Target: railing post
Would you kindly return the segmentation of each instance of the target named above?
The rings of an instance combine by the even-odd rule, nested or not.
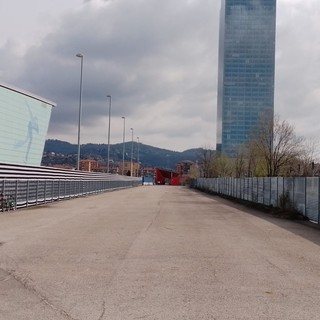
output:
[[[6,188],[6,181],[4,178],[3,183],[3,196],[5,196]]]
[[[27,180],[27,184],[26,197],[26,206],[28,209],[29,201],[29,180]]]
[[[251,201],[254,202],[254,178],[252,177],[250,177],[251,181]]]
[[[269,197],[269,206],[271,206],[272,194],[272,177],[269,177],[270,192]]]
[[[292,196],[293,200],[292,198],[293,206],[294,208],[295,206],[295,177],[293,177],[292,188],[292,194],[293,194]]]
[[[36,187],[36,205],[38,205],[38,199],[39,195],[38,197],[39,193],[39,180],[37,180]]]
[[[278,193],[279,188],[278,184],[279,180],[279,177],[276,178],[277,183],[276,190],[276,207],[279,207],[279,191]]]
[[[51,202],[53,202],[54,194],[54,178],[52,181],[52,187],[51,198]]]
[[[320,225],[319,225],[320,223],[320,177],[318,177],[318,228]]]
[[[46,203],[46,192],[47,190],[46,191],[47,187],[47,183],[45,182],[47,182],[45,178],[44,183],[44,203]]]
[[[320,177],[318,177],[318,225],[319,227],[320,219]]]
[[[305,192],[304,197],[305,205],[304,203],[305,213],[305,217],[307,217],[307,177],[304,177],[304,180],[305,184],[304,182]]]
[[[15,202],[14,200],[15,206],[14,208],[16,211],[17,207],[18,193],[18,180],[16,180],[15,187]]]
[[[265,180],[264,176],[262,180],[263,194],[263,204],[265,204]]]

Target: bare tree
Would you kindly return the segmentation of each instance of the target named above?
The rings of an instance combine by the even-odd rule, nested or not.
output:
[[[202,174],[201,175],[206,178],[209,178],[213,176],[212,169],[212,164],[215,153],[215,151],[208,148],[203,148],[201,156],[201,164],[200,162],[201,170]]]
[[[233,167],[232,161],[228,156],[224,154],[218,153],[214,150],[203,148],[201,156],[200,166],[201,170],[201,176],[207,178],[212,178],[222,176],[220,177],[228,176],[232,176]]]
[[[250,176],[249,171],[250,170],[246,170],[246,169],[248,165],[248,151],[246,147],[247,146],[241,146],[239,149],[237,154],[233,162],[234,176],[237,178],[245,176]]]
[[[266,176],[279,176],[286,168],[290,166],[293,161],[299,158],[303,150],[303,139],[296,136],[294,129],[294,127],[284,120],[280,121],[279,117],[276,116],[272,119],[263,119],[260,124],[254,132],[253,137],[250,142],[249,145],[250,152],[256,156],[260,163],[259,164],[264,168]]]
[[[290,170],[291,170],[290,174],[292,175],[305,176],[314,176],[316,170],[315,165],[316,167],[316,162],[318,162],[316,151],[319,147],[317,142],[313,140],[308,140],[304,139],[302,149],[300,155],[299,153],[299,158],[295,159],[295,160],[292,164]]]

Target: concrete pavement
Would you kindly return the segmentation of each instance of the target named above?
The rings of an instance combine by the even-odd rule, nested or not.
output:
[[[45,206],[0,215],[0,320],[27,320],[76,319],[81,320],[182,319],[298,319],[320,319],[320,231],[289,221],[276,219],[261,213],[250,211],[238,205],[182,187],[160,186],[147,186],[51,204]]]

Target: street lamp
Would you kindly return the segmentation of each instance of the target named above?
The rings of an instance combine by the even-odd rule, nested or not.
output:
[[[137,176],[139,176],[139,145],[140,141],[138,136],[137,138],[138,143],[137,146]]]
[[[81,59],[81,64],[80,83],[80,90],[79,105],[79,109],[78,128],[78,145],[77,162],[77,169],[79,172],[80,166],[80,131],[81,123],[82,105],[82,89],[83,71],[83,55],[79,53],[75,56]]]
[[[131,162],[130,171],[130,175],[133,176],[133,128],[130,128],[130,129],[132,132],[132,137],[131,152]]]
[[[110,159],[110,135],[111,119],[111,95],[107,95],[107,98],[109,98],[109,112],[108,129],[108,143],[107,160],[107,173],[109,173]]]
[[[125,150],[125,118],[124,116],[122,117],[123,121],[123,149],[122,164],[122,175],[124,175],[124,166]]]

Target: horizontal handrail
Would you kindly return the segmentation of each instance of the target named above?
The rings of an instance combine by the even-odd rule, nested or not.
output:
[[[111,174],[86,172],[43,167],[37,167],[17,165],[0,164],[0,196],[1,202],[0,207],[0,211],[4,211],[8,208],[7,199],[11,198],[10,208],[14,209],[32,206],[60,200],[68,199],[110,191],[139,186],[142,182],[141,178]]]

